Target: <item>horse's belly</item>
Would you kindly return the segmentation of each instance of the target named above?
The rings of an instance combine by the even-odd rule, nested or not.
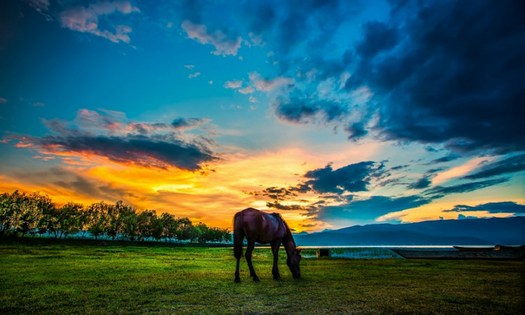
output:
[[[275,239],[259,238],[255,241],[258,243],[263,244],[267,244],[273,242],[271,241],[275,241]]]

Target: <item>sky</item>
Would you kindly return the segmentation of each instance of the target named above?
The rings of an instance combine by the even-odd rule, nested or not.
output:
[[[58,204],[70,201],[85,203],[122,200],[140,210],[152,209],[231,229],[233,213],[249,207],[280,213],[295,231],[317,231],[370,223],[403,223],[430,220],[518,216],[525,215],[525,5],[524,1],[320,1],[316,0],[294,1],[143,1],[9,0],[0,4],[0,192],[45,192]]]

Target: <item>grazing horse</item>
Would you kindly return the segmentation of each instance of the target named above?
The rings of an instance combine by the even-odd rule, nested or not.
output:
[[[250,270],[250,275],[255,283],[260,281],[256,274],[252,264],[252,253],[256,242],[264,244],[270,243],[273,255],[273,267],[272,272],[274,280],[279,280],[280,276],[277,263],[278,261],[278,254],[281,243],[283,244],[287,254],[287,264],[291,271],[294,278],[300,278],[300,272],[299,263],[301,258],[299,249],[297,249],[291,231],[286,223],[278,213],[269,214],[253,208],[248,208],[235,214],[234,219],[234,253],[236,260],[235,282],[240,282],[239,267],[242,254],[244,237],[247,241],[246,260]]]

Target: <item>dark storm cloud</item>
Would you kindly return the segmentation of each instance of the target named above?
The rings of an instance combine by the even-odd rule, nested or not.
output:
[[[490,213],[506,213],[525,214],[525,205],[519,204],[515,202],[508,201],[504,202],[495,202],[482,204],[474,206],[462,205],[457,205],[452,209],[448,210],[444,210],[444,212],[457,212],[486,211]]]
[[[466,176],[463,178],[470,179],[478,179],[490,177],[518,172],[525,171],[525,154],[521,154],[519,155],[510,157],[493,163],[487,164],[480,169],[480,170]]]
[[[210,151],[194,143],[186,143],[182,141],[173,139],[167,140],[162,140],[138,135],[121,137],[95,136],[84,135],[75,137],[70,136],[64,137],[54,136],[50,136],[39,138],[32,138],[28,141],[34,146],[43,149],[48,152],[61,153],[67,153],[92,154],[102,156],[119,163],[128,163],[148,167],[155,167],[164,168],[170,166],[174,166],[182,169],[193,170],[199,169],[201,164],[207,162],[211,161],[215,158]]]
[[[480,181],[461,184],[450,186],[436,186],[425,191],[424,194],[428,196],[433,199],[441,198],[449,194],[464,193],[473,191],[496,185],[509,181],[509,178],[499,178],[501,179],[496,179]]]
[[[384,163],[380,163],[371,161],[365,161],[345,166],[334,170],[331,164],[329,164],[323,168],[315,169],[307,172],[303,175],[304,181],[295,186],[291,186],[286,188],[276,187],[271,187],[267,188],[262,191],[253,193],[254,195],[267,197],[274,200],[285,200],[310,192],[314,192],[320,194],[327,194],[326,198],[338,198],[337,195],[354,192],[368,191],[368,187],[371,181],[381,179],[387,176],[388,171],[385,170]]]
[[[429,176],[424,176],[415,182],[411,184],[408,185],[408,188],[413,189],[421,189],[428,188],[431,184],[431,177]]]
[[[371,161],[366,161],[345,166],[338,169],[334,170],[330,164],[325,167],[307,172],[304,177],[308,179],[305,183],[310,186],[313,190],[319,193],[333,193],[354,192],[367,191],[371,180],[372,179],[381,177],[385,173],[384,164]]]
[[[349,200],[349,202],[340,206],[331,206],[323,208],[318,214],[318,219],[331,219],[350,218],[356,220],[372,220],[389,213],[415,208],[426,204],[430,203],[431,199],[424,198],[416,195],[414,196],[396,197],[378,196],[374,196],[368,199],[360,200]]]
[[[252,195],[265,197],[270,199],[271,201],[267,203],[267,207],[283,210],[304,210],[307,215],[313,216],[326,206],[326,202],[348,203],[353,199],[353,195],[349,195],[349,193],[367,191],[372,180],[380,180],[388,176],[388,172],[385,168],[383,162],[366,161],[352,164],[334,170],[331,164],[323,168],[316,169],[309,171],[303,175],[303,180],[295,186],[283,187],[268,187],[261,191],[251,192]],[[307,193],[315,193],[320,195],[321,200],[308,204],[307,200],[302,200],[301,196]],[[280,201],[288,201],[285,205]]]
[[[416,141],[428,143],[447,143],[447,147],[460,151],[469,151],[481,149],[495,149],[501,153],[525,149],[523,138],[525,127],[522,121],[525,116],[525,108],[522,104],[525,97],[525,60],[522,55],[525,50],[525,3],[521,1],[481,1],[406,1],[396,4],[387,23],[373,22],[365,25],[363,41],[356,46],[356,54],[359,60],[356,71],[347,83],[350,90],[366,84],[371,89],[376,99],[381,101],[377,129],[388,139]]]
[[[310,1],[302,2],[288,1],[278,7],[273,1],[252,3],[241,8],[242,12],[251,12],[246,20],[251,31],[260,36],[276,51],[275,56],[282,74],[305,73],[310,69],[317,69],[314,81],[297,76],[295,86],[275,106],[276,113],[281,119],[304,123],[344,120],[350,111],[328,114],[334,108],[331,103],[320,102],[321,96],[300,94],[296,90],[307,90],[328,78],[337,79],[345,70],[353,74],[347,82],[347,89],[352,90],[366,86],[372,91],[373,99],[365,113],[344,125],[352,140],[368,134],[368,122],[373,117],[380,118],[372,128],[386,139],[446,144],[448,148],[459,152],[490,149],[501,153],[525,149],[521,136],[525,131],[525,126],[520,120],[525,114],[525,109],[521,104],[525,96],[525,80],[521,79],[525,66],[521,52],[525,50],[525,4],[521,1],[480,1],[473,2],[440,1],[405,1],[393,4],[390,19],[384,22],[375,21],[366,23],[362,26],[363,39],[354,46],[351,42],[343,43],[347,48],[334,53],[333,46],[338,27],[358,12],[361,6],[338,1]],[[301,48],[308,52],[308,57],[293,52]]]
[[[355,123],[351,123],[347,128],[346,126],[345,130],[349,135],[349,139],[356,140],[361,138],[367,135],[368,133],[363,123],[359,122]]]
[[[372,58],[374,57],[383,51],[388,50],[397,45],[399,35],[396,28],[393,26],[389,26],[380,22],[368,22],[363,27],[364,36],[365,40],[359,43],[356,48],[356,52],[363,58]]]
[[[458,159],[460,156],[456,154],[450,154],[445,156],[444,156],[440,158],[435,159],[431,162],[428,164],[444,163],[452,161]]]
[[[358,14],[362,4],[356,1],[349,3],[348,1],[334,0],[321,1],[313,0],[299,1],[301,0],[283,1],[273,0],[271,1],[257,1],[247,2],[242,8],[243,13],[250,30],[259,35],[272,44],[279,54],[286,56],[297,47],[306,46],[312,53],[313,58],[325,60],[319,51],[331,43],[326,42],[326,37],[334,34],[342,22]]]
[[[296,123],[306,123],[315,121],[321,117],[321,121],[331,122],[345,116],[348,112],[346,105],[335,102],[323,100],[318,100],[306,97],[293,97],[290,99],[280,99],[276,101],[275,108],[276,115],[280,118],[284,120]]]
[[[180,117],[181,118],[174,119],[171,124],[173,127],[177,129],[182,128],[189,128],[197,126],[203,123],[204,121],[203,119],[193,118],[188,118],[188,119]]]

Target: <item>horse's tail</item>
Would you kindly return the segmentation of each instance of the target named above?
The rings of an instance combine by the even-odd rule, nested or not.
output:
[[[242,212],[239,212],[235,214],[234,219],[234,230],[233,228],[234,236],[234,256],[239,260],[242,256],[242,250],[244,238],[244,231],[242,222],[243,220],[243,216]]]

